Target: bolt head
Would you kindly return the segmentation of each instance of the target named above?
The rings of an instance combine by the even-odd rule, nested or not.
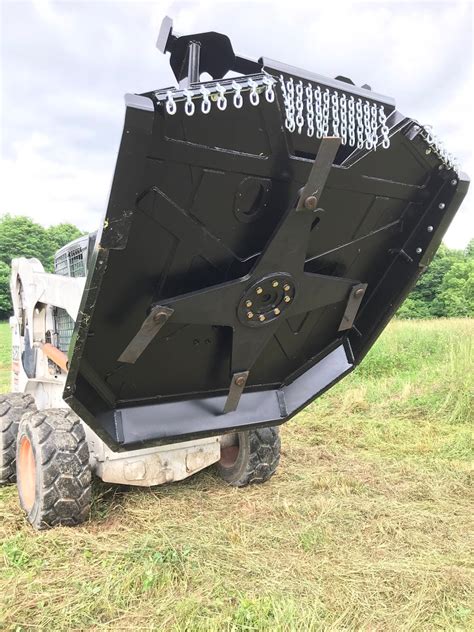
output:
[[[445,208],[445,203],[440,203],[438,206],[439,209],[442,210]]]
[[[262,293],[263,291],[264,290],[260,287],[257,287],[256,292],[258,295]]]
[[[252,301],[250,300],[246,300],[245,304],[247,308],[250,308],[252,305]]]
[[[430,150],[429,148],[425,150],[425,154],[428,155],[431,153],[431,148]]]
[[[364,290],[363,288],[359,288],[355,290],[354,295],[354,296],[358,298],[362,296],[364,294]]]
[[[291,301],[291,297],[287,295],[285,295],[284,298],[284,302],[289,303]]]
[[[276,280],[274,280],[272,283],[272,287],[276,288],[277,286],[278,288],[279,282]]]
[[[153,317],[154,322],[158,324],[160,324],[165,321],[166,321],[166,317],[165,314],[161,313],[156,313]]]
[[[416,249],[416,253],[419,254],[423,253],[422,252],[422,248],[418,247]]]
[[[266,320],[266,318],[264,314],[260,314],[259,316],[259,320],[262,322]]]
[[[278,316],[280,313],[280,309],[278,308],[274,308],[274,310],[273,310],[275,315]]]
[[[283,287],[284,291],[286,292],[290,290],[290,286],[289,284],[285,284]]]
[[[244,376],[238,376],[235,380],[235,384],[240,387],[241,387],[245,386],[246,380]]]
[[[453,186],[456,186],[457,184],[457,180],[455,179],[454,178],[451,182],[452,187]]]
[[[427,232],[431,233],[432,231],[433,233],[433,226],[429,225],[427,228]]]
[[[253,312],[249,311],[247,313],[247,317],[248,319],[252,319],[254,315]]]
[[[305,208],[309,210],[315,210],[317,206],[317,198],[314,196],[309,196],[305,199],[304,204]]]

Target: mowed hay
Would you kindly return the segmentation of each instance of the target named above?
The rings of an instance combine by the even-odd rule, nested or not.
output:
[[[0,629],[77,630],[81,629],[208,630],[469,630],[474,628],[472,597],[472,489],[471,485],[473,400],[472,353],[473,322],[468,320],[393,322],[358,370],[282,428],[282,460],[278,472],[268,484],[245,489],[228,488],[209,470],[184,482],[148,490],[127,489],[96,483],[91,521],[77,529],[62,528],[38,534],[25,525],[12,487],[0,490],[0,533],[2,552],[0,579]]]

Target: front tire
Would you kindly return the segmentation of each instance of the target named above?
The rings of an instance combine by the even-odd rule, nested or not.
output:
[[[89,515],[91,492],[91,469],[89,463],[89,452],[83,427],[79,419],[72,411],[65,409],[50,409],[24,415],[21,421],[18,432],[16,461],[17,469],[17,481],[20,504],[32,526],[36,529],[43,529],[59,525],[73,526],[84,522]]]
[[[14,484],[16,480],[16,444],[19,424],[23,415],[29,411],[35,410],[35,403],[31,394],[17,393],[0,394],[0,485]]]
[[[229,442],[224,440],[221,449],[221,459],[217,466],[220,477],[232,486],[241,487],[251,484],[257,484],[264,483],[272,477],[279,465],[281,444],[278,427],[268,427],[238,433],[234,436],[234,440]]]

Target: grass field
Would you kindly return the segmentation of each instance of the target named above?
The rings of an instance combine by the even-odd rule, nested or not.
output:
[[[50,630],[109,629],[234,631],[285,630],[473,630],[472,486],[473,354],[474,321],[393,322],[358,370],[282,428],[282,461],[276,476],[266,485],[240,490],[225,487],[210,470],[183,482],[146,491],[96,484],[91,521],[77,529],[62,528],[38,534],[25,525],[12,488],[0,489],[0,630]],[[9,358],[8,329],[0,324],[0,368],[3,388]]]

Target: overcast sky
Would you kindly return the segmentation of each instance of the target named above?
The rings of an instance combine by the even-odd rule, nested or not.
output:
[[[187,33],[215,30],[229,35],[236,51],[255,58],[263,55],[330,76],[341,74],[351,77],[357,85],[369,83],[375,91],[395,97],[399,111],[432,126],[451,152],[458,156],[464,171],[474,177],[472,103],[474,96],[472,50],[473,28],[473,5],[469,2],[367,2],[243,1],[186,2],[182,1],[41,1],[1,0],[1,160],[0,213],[25,214],[46,225],[68,220],[84,230],[96,230],[106,205],[123,123],[125,92],[137,93],[175,84],[167,59],[154,48],[162,17],[170,15],[178,32]],[[474,234],[474,186],[444,239],[449,246],[462,248]]]

